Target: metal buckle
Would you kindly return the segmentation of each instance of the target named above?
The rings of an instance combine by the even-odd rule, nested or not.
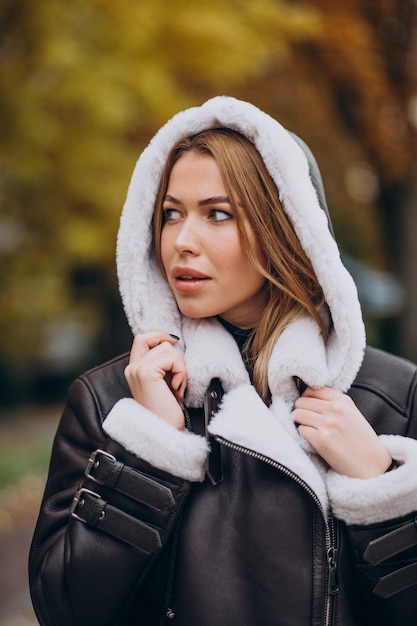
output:
[[[101,449],[96,449],[91,455],[89,459],[84,473],[87,478],[98,484],[103,485],[105,484],[104,481],[101,481],[95,478],[91,473],[92,469],[97,469],[100,463],[99,456],[101,455],[105,457],[114,462],[116,462],[116,458],[112,455],[105,451]]]
[[[82,507],[84,504],[84,500],[82,496],[86,494],[90,495],[98,499],[102,496],[84,487],[80,487],[77,491],[69,508],[70,516],[84,523],[87,523],[85,519],[81,518],[80,516],[75,513],[77,507]]]

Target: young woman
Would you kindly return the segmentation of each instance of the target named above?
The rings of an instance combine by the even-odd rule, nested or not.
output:
[[[178,114],[159,131],[138,161],[122,216],[118,242],[118,265],[121,293],[134,338],[131,353],[92,370],[74,382],[56,435],[48,481],[30,556],[30,585],[36,612],[41,625],[155,626],[169,622],[181,626],[411,626],[417,619],[417,447],[416,366],[366,346],[363,325],[354,283],[342,264],[329,224],[323,189],[314,158],[302,142],[254,106],[225,96]]]

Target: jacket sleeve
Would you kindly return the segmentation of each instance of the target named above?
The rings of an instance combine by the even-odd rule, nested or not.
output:
[[[149,568],[168,540],[190,487],[190,481],[156,467],[129,452],[121,445],[107,436],[102,429],[103,407],[89,380],[81,377],[74,382],[55,438],[46,488],[30,552],[29,572],[32,601],[41,626],[89,626],[120,623],[122,614],[133,597],[136,601]],[[137,626],[143,623],[139,614]]]
[[[369,480],[349,479],[341,476],[330,478],[334,514],[345,522],[353,551],[360,584],[363,589],[370,613],[369,623],[381,626],[414,626],[417,619],[417,441],[397,436],[386,436],[384,439],[389,450],[396,449],[402,463],[398,469]],[[399,449],[404,452],[400,458]]]
[[[365,526],[350,526],[348,530],[356,557],[359,579],[366,598],[369,612],[369,623],[376,624],[380,626],[414,626],[417,618],[417,511],[405,517],[393,519],[387,522]]]
[[[413,368],[411,382],[406,395],[408,409],[403,411],[401,419],[407,425],[402,434],[390,435],[384,434],[380,435],[381,442],[400,466],[383,475],[368,480],[352,479],[329,470],[327,484],[333,513],[346,524],[356,563],[356,567],[369,611],[369,623],[385,626],[413,626],[417,621],[417,440],[417,413],[415,368]],[[382,409],[381,419],[388,420],[389,407],[379,404]]]

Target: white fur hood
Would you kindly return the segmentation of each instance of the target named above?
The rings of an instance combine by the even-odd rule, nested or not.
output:
[[[218,96],[197,107],[191,108],[176,115],[161,128],[141,155],[134,170],[122,216],[118,238],[117,259],[121,295],[129,322],[134,334],[162,328],[176,334],[186,342],[190,326],[192,336],[199,325],[207,326],[207,322],[183,322],[172,294],[156,263],[152,248],[151,222],[163,168],[168,153],[173,145],[181,138],[215,126],[229,127],[243,134],[254,143],[278,188],[281,201],[307,254],[311,260],[331,312],[334,328],[327,345],[326,353],[321,352],[322,362],[319,367],[327,369],[318,377],[312,370],[317,364],[306,361],[305,344],[301,351],[302,362],[291,365],[291,349],[287,351],[285,360],[278,358],[285,378],[298,374],[301,367],[304,381],[312,385],[328,384],[341,391],[346,391],[354,379],[361,363],[365,344],[365,333],[355,285],[341,261],[338,248],[329,229],[326,215],[322,208],[324,197],[319,197],[311,179],[306,153],[290,133],[271,117],[250,104],[230,97]],[[272,371],[271,375],[278,386],[283,382],[279,371]],[[186,353],[190,346],[182,343],[181,347]],[[191,389],[200,399],[201,390]],[[213,354],[217,363],[222,361]],[[313,350],[312,359],[317,361]]]

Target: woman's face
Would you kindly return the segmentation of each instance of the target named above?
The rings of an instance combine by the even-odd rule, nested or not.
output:
[[[181,156],[172,169],[163,206],[165,219],[161,237],[161,257],[168,281],[181,312],[188,317],[200,318],[219,315],[227,321],[241,328],[251,328],[258,322],[266,302],[265,278],[252,266],[242,246],[232,208],[217,163],[211,156],[190,151]],[[254,232],[246,223],[249,242],[256,246]]]

